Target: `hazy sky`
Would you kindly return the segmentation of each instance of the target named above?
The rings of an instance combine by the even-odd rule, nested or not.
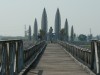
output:
[[[94,35],[100,34],[100,0],[0,0],[0,35],[9,36],[7,35],[16,36],[24,36],[24,25],[26,24],[28,30],[28,26],[30,25],[32,26],[32,30],[33,32],[33,27],[35,18],[37,18],[38,24],[39,29],[41,26],[41,21],[42,13],[45,6],[47,14],[48,20],[48,29],[50,26],[54,27],[55,15],[57,8],[61,9],[60,10],[61,18],[61,26],[64,27],[65,20],[67,17],[69,25],[69,31],[71,27],[73,24],[76,35],[77,34],[81,34],[82,33],[88,35],[86,34],[89,34],[90,27]]]

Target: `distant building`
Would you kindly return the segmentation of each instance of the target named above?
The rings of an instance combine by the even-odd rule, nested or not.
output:
[[[64,29],[65,33],[65,39],[64,37],[65,41],[69,42],[67,41],[69,41],[69,37],[68,26],[68,22],[66,18]]]
[[[44,34],[43,40],[47,40],[47,32],[48,28],[47,17],[46,9],[44,8],[42,16],[41,26],[41,30],[45,33]]]
[[[34,35],[33,33],[34,36],[34,40],[37,40],[38,38],[38,31],[37,20],[35,18],[34,25],[34,33],[33,31]]]
[[[28,36],[28,40],[32,40],[31,35],[31,26],[29,24]]]
[[[55,39],[58,40],[60,39],[60,35],[61,25],[61,19],[59,10],[58,8],[55,16]]]

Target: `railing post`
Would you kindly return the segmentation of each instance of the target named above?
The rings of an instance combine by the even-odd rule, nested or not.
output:
[[[2,43],[2,48],[1,55],[2,53],[1,58],[1,66],[2,64],[1,69],[1,75],[6,75],[8,71],[7,68],[6,64],[7,66],[6,62],[7,64],[7,45],[4,43],[6,42]]]
[[[98,45],[100,42],[98,44],[98,41],[96,40],[92,40],[91,45],[91,70],[94,70],[96,67],[96,74],[99,75],[100,75],[100,50],[98,49],[100,49]]]
[[[97,48],[99,61],[99,75],[100,75],[100,40],[97,44]]]
[[[15,46],[15,42],[11,42],[10,44],[9,42],[9,67],[10,73],[9,71],[10,75],[14,75],[14,69],[15,63],[14,65],[15,59],[15,50],[16,50]]]
[[[99,70],[97,71],[99,71],[98,75],[100,75],[100,41],[98,41],[97,44],[97,50],[98,58],[98,62]]]
[[[94,68],[94,65],[95,55],[94,42],[92,39],[91,46],[91,70],[95,69]]]
[[[99,72],[99,64],[98,53],[97,42],[94,42],[95,52],[96,65],[97,75]]]
[[[23,45],[22,41],[18,41],[20,42],[17,42],[17,57],[16,55],[17,59],[17,73],[18,73],[23,69],[24,65],[23,60],[24,62],[23,53]]]

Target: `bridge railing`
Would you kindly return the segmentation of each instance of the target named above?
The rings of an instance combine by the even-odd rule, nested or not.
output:
[[[23,59],[23,42],[20,40],[10,40],[8,41],[0,41],[0,75],[14,75],[15,71],[17,74],[21,69],[22,71],[23,66],[24,68]]]
[[[32,47],[26,50],[23,50],[23,41],[21,40],[10,40],[6,41],[0,41],[0,75],[16,75],[20,74],[21,71],[34,61],[35,61],[35,60],[39,54],[43,49],[46,45],[46,43],[47,42],[43,41]]]
[[[83,63],[84,65],[88,66],[91,70],[97,74],[100,74],[100,41],[94,40],[92,40],[91,45],[91,50],[90,50],[83,48],[79,47],[75,45],[70,44],[62,41],[58,41],[58,43],[62,46],[72,55],[74,56],[72,57],[74,57],[79,61]]]
[[[26,49],[28,50],[24,50],[24,61],[25,65],[28,65],[32,60],[33,62],[33,57],[34,59],[37,55],[37,53],[39,53],[42,49],[43,47],[44,49],[43,45],[44,47],[46,43],[47,42],[43,41],[39,43],[34,46],[31,46],[33,47]]]

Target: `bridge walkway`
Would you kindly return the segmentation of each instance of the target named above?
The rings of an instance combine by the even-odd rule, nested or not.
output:
[[[48,44],[44,53],[42,56],[42,57],[39,62],[37,66],[36,67],[36,68],[29,70],[30,71],[26,74],[29,75],[90,75],[84,70],[83,69],[83,68],[72,59],[69,54],[64,51],[64,50],[60,45],[56,44]]]

